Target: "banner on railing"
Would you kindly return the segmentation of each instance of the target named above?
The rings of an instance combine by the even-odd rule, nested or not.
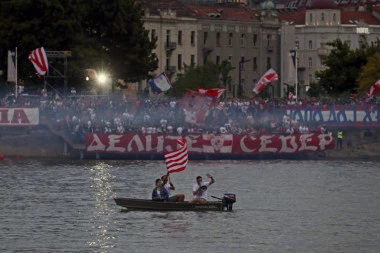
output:
[[[334,149],[335,145],[332,136],[325,134],[302,134],[289,135],[271,134],[254,136],[242,135],[194,134],[182,136],[174,135],[164,135],[154,134],[150,135],[136,134],[126,134],[122,135],[110,134],[86,134],[86,152],[114,153],[137,154],[162,154],[177,148],[177,139],[181,137],[186,140],[189,154],[235,154],[248,155],[271,154],[292,154],[323,151],[325,150]]]
[[[290,117],[296,121],[301,122],[315,122],[328,125],[353,126],[380,126],[380,107],[348,106],[341,106],[317,107],[307,106],[305,107],[291,107],[287,109],[287,113]]]
[[[0,108],[0,126],[23,126],[38,125],[39,123],[39,109],[37,108]]]

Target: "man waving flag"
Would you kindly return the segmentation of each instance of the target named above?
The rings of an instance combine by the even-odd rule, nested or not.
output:
[[[278,76],[276,72],[271,68],[265,73],[255,85],[253,89],[253,93],[254,91],[257,95],[258,94],[265,88],[267,84],[271,82],[276,81],[278,80]]]
[[[188,160],[188,154],[187,150],[186,141],[182,139],[178,139],[177,142],[179,144],[180,148],[176,150],[169,152],[168,152],[164,155],[168,172],[168,173],[179,172],[185,170]]]

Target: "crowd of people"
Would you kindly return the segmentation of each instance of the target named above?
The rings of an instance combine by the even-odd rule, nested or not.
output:
[[[291,106],[327,106],[333,104],[355,104],[365,103],[365,101],[351,98],[346,100],[333,100],[301,99],[297,101],[284,99],[264,99],[257,97],[249,99],[222,99],[213,106],[205,116],[203,124],[194,124],[186,121],[186,110],[182,105],[181,99],[162,96],[154,96],[136,99],[128,98],[122,94],[110,96],[83,96],[76,93],[65,97],[54,94],[50,94],[43,90],[39,95],[29,96],[8,96],[2,99],[0,107],[38,107],[40,111],[40,116],[50,120],[55,125],[57,129],[65,133],[77,142],[84,142],[85,133],[104,133],[123,134],[130,133],[153,134],[160,134],[213,133],[253,135],[251,134],[274,133],[291,134],[295,133],[326,132],[326,127],[315,122],[298,122],[291,119],[286,110]]]

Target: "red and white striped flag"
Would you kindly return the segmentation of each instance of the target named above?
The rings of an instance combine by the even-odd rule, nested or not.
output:
[[[267,84],[273,81],[277,81],[278,80],[278,76],[276,72],[271,68],[265,73],[255,85],[253,89],[253,93],[254,91],[257,95],[258,94],[265,88]]]
[[[38,48],[30,52],[29,57],[28,57],[34,66],[39,76],[40,75],[41,76],[45,74],[48,70],[48,63],[45,51],[43,47],[39,48]]]
[[[167,169],[169,173],[178,172],[185,170],[188,160],[188,154],[187,150],[186,141],[182,139],[178,139],[177,142],[179,144],[180,148],[174,151],[168,152],[164,155],[166,163]]]
[[[380,91],[380,78],[379,80],[374,83],[376,84],[373,84],[367,92],[367,94],[368,98],[372,98],[376,93]]]
[[[217,98],[221,97],[221,96],[226,89],[222,88],[209,88],[211,89],[202,88],[198,87],[197,90],[200,93],[210,97]]]

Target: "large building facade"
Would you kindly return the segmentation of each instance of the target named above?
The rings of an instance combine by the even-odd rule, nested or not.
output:
[[[307,8],[300,8],[297,12],[289,13],[281,13],[279,17],[281,21],[282,52],[281,71],[282,74],[281,79],[282,90],[286,89],[286,83],[298,88],[298,95],[305,96],[310,84],[318,82],[315,75],[316,71],[322,70],[324,67],[322,62],[324,57],[328,55],[331,49],[327,44],[337,39],[347,43],[353,49],[359,48],[364,43],[369,43],[377,41],[380,37],[380,21],[375,17],[374,13],[362,8],[350,9],[346,9],[339,6],[332,0],[310,0]],[[294,49],[297,53],[297,70],[289,62],[289,51]]]
[[[273,68],[279,75],[279,80],[270,84],[268,90],[270,97],[285,97],[290,87],[294,87],[298,96],[302,97],[307,95],[307,91],[311,84],[318,82],[315,75],[316,71],[323,70],[323,58],[328,55],[331,49],[326,43],[339,39],[349,44],[353,48],[359,48],[362,43],[370,43],[376,41],[380,38],[380,17],[378,7],[370,8],[363,8],[362,4],[355,8],[346,8],[336,4],[333,0],[311,0],[296,2],[297,8],[293,7],[289,8],[290,3],[278,5],[286,1],[255,1],[254,10],[244,3],[212,4],[194,4],[190,1],[170,0],[144,1],[145,16],[143,20],[145,27],[150,33],[151,38],[157,38],[157,47],[155,51],[159,60],[159,67],[154,75],[167,71],[175,82],[177,73],[183,73],[186,66],[193,65],[203,65],[208,61],[212,61],[218,64],[226,60],[230,61],[232,68],[231,74],[232,82],[226,88],[226,97],[237,97],[240,89],[244,97],[251,97],[255,95],[252,91],[253,86],[269,68]],[[294,62],[289,51],[295,51],[297,56]]]
[[[231,71],[232,83],[226,87],[226,97],[236,97],[240,91],[245,98],[253,96],[252,88],[254,83],[270,68],[280,71],[280,55],[278,46],[280,37],[278,32],[280,25],[273,5],[263,5],[259,12],[240,4],[230,5],[185,5],[182,1],[170,0],[159,0],[144,4],[145,13],[144,20],[145,28],[150,32],[150,36],[157,38],[157,47],[155,51],[159,60],[159,67],[156,74],[167,70],[175,81],[176,74],[183,72],[186,65],[203,65],[210,60],[218,64],[226,60],[230,61],[233,70]],[[270,94],[273,97],[279,96],[279,86],[272,83]]]

